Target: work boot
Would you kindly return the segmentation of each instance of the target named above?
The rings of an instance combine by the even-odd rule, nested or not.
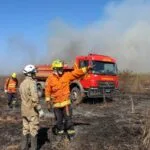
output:
[[[31,136],[31,149],[29,150],[38,150],[37,141],[37,135],[35,136]]]
[[[56,135],[63,135],[64,134],[64,130],[59,130],[55,125],[52,129],[53,134]]]
[[[29,150],[28,143],[29,145],[29,135],[27,134],[28,135],[23,135],[22,137],[21,150]]]
[[[58,130],[56,134],[59,135],[63,135],[64,134],[64,130]]]
[[[74,129],[71,129],[67,130],[67,132],[69,140],[72,140],[75,136],[75,130]]]

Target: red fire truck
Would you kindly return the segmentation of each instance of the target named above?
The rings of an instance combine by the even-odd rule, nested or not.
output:
[[[111,97],[113,93],[117,88],[118,90],[118,80],[117,67],[116,60],[113,58],[108,56],[96,54],[89,54],[86,56],[78,56],[74,59],[79,68],[87,66],[91,66],[91,70],[83,77],[70,83],[71,99],[74,103],[79,103],[85,98],[99,98],[104,96],[107,97]],[[50,69],[50,65],[39,65],[37,66],[36,66],[38,71],[36,75],[38,91],[40,96],[44,95],[44,90],[45,82],[49,74],[52,70]],[[64,67],[64,71],[71,71],[73,70],[73,66],[70,67],[69,65],[65,64]]]

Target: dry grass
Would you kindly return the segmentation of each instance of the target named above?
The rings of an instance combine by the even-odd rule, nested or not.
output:
[[[94,129],[98,129],[97,132],[98,132],[96,137],[96,135],[91,135],[95,138],[95,142],[96,144],[91,146],[90,144],[91,140],[90,136],[88,137],[83,137],[86,138],[85,141],[82,137],[81,139],[74,139],[76,140],[75,144],[78,148],[78,144],[81,143],[80,145],[84,147],[80,149],[89,149],[93,150],[102,149],[103,147],[103,140],[106,141],[105,136],[108,132],[109,136],[107,137],[113,137],[116,133],[116,137],[121,137],[117,139],[120,140],[116,145],[112,142],[109,146],[108,142],[105,148],[104,146],[105,149],[110,150],[114,150],[118,149],[116,148],[117,146],[119,150],[126,149],[121,147],[123,146],[122,145],[127,149],[131,149],[131,144],[138,147],[140,145],[140,141],[142,143],[141,150],[145,149],[146,150],[150,150],[150,111],[144,110],[146,112],[144,118],[144,125],[142,122],[140,125],[139,120],[142,118],[137,116],[138,112],[137,103],[142,100],[142,98],[138,101],[137,102],[137,98],[130,96],[132,97],[128,97],[127,96],[126,101],[119,101],[115,104],[119,105],[119,102],[123,104],[124,105],[128,105],[128,111],[132,114],[127,114],[127,110],[125,110],[125,114],[130,115],[131,118],[129,124],[127,121],[125,125],[122,125],[121,122],[119,127],[115,122],[113,123],[114,119],[109,118],[109,115],[112,115],[114,110],[116,111],[116,115],[115,113],[114,116],[118,116],[118,112],[116,106],[115,108],[116,109],[110,109],[113,107],[114,103],[107,103],[103,105],[99,105],[98,108],[100,108],[100,115],[104,109],[106,117],[100,117],[100,122],[97,126],[93,124],[94,128],[90,127],[91,126],[85,128],[90,128],[94,130]],[[150,93],[150,75],[148,74],[138,74],[128,70],[127,70],[125,71],[124,71],[119,74],[120,84],[120,89],[125,93],[130,93],[131,96],[133,94],[131,93]],[[62,149],[67,150],[71,150],[72,147],[73,147],[74,150],[77,148],[69,145],[71,144],[66,140],[68,139],[64,139],[62,142],[57,145],[54,149],[60,150]],[[2,116],[0,118],[0,123],[11,123],[16,125],[16,122],[20,123],[21,120],[19,118]],[[17,150],[19,149],[17,144],[15,145],[9,145],[11,143],[8,143],[8,144],[7,150]],[[1,77],[0,80],[0,87],[3,86],[4,81],[5,77]],[[21,82],[23,78],[23,76],[18,76],[19,80],[19,82]],[[136,133],[139,131],[138,128],[142,127],[142,133]],[[127,106],[123,106],[121,112],[123,117],[123,109]],[[42,120],[41,123],[45,124],[47,120]],[[106,115],[107,111],[111,111],[110,112],[108,116]],[[118,110],[123,105],[122,105],[118,106]],[[107,125],[109,126],[106,130],[105,126]],[[141,141],[138,140],[139,136],[141,139]],[[91,106],[95,109],[95,105]],[[104,129],[105,127],[105,131],[100,131]],[[99,137],[101,137],[101,141],[100,142]],[[122,117],[123,121],[124,120],[126,119]],[[86,140],[89,138],[90,140],[88,141]],[[11,134],[14,135],[13,131]],[[120,131],[117,133],[118,129]],[[135,137],[136,139],[137,137],[137,143],[136,141]],[[141,114],[141,111],[138,113]],[[116,129],[114,126],[117,126]],[[100,148],[97,146],[101,146]],[[90,121],[89,122],[92,124]],[[129,139],[130,141],[127,140]],[[129,142],[132,141],[131,143]]]
[[[150,74],[148,73],[135,73],[129,70],[125,70],[127,71],[120,72],[119,75],[119,88],[120,88],[122,92],[127,93],[146,93],[150,92]]]
[[[19,145],[11,145],[7,147],[6,150],[20,150],[20,149]]]
[[[145,115],[145,123],[143,127],[143,131],[142,142],[142,146],[147,150],[149,150],[150,148],[150,111],[149,109]]]
[[[18,123],[18,121],[21,122],[23,120],[16,118],[18,117],[13,116],[15,117],[9,116],[3,116],[1,117],[0,118],[0,123],[6,123],[4,122],[11,123]]]
[[[147,74],[139,73],[138,74],[133,72],[129,70],[125,70],[119,74],[120,84],[120,89],[125,93],[131,93],[131,94],[132,95],[132,93],[138,94],[148,94],[149,96],[150,90],[150,75],[148,72]],[[150,109],[145,109],[144,123],[143,124],[141,127],[142,128],[141,143],[141,144],[138,143],[141,150],[150,150]],[[132,96],[130,96],[132,112],[135,112],[134,104],[134,100]]]

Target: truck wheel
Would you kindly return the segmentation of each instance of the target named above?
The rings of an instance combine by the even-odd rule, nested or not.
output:
[[[71,100],[73,104],[78,104],[82,102],[82,98],[80,89],[77,87],[73,87],[71,91]]]
[[[43,97],[43,93],[44,95],[43,90],[43,89],[41,85],[39,83],[37,86],[38,95],[40,98]]]

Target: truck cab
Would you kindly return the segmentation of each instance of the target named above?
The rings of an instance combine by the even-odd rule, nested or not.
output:
[[[79,68],[86,67],[90,66],[91,69],[89,71],[84,77],[77,81],[72,82],[70,87],[71,91],[71,99],[76,102],[79,103],[84,99],[82,98],[93,98],[108,97],[112,97],[113,92],[118,88],[118,83],[117,66],[116,61],[114,58],[107,56],[95,54],[90,54],[87,56],[80,56],[76,57],[76,64],[77,64]]]

